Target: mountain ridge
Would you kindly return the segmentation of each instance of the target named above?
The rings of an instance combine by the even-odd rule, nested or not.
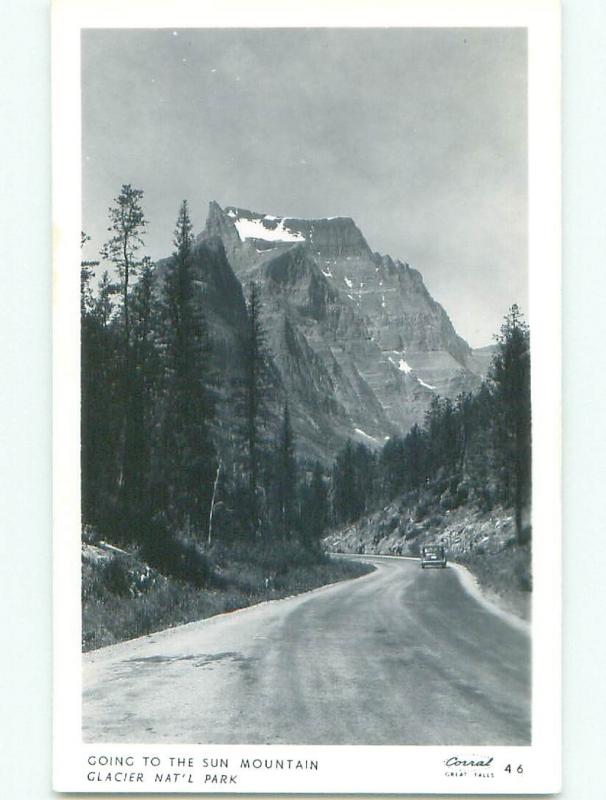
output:
[[[212,200],[204,229],[196,238],[195,248],[220,244],[231,271],[243,288],[253,281],[259,286],[264,324],[280,382],[289,399],[295,432],[305,455],[331,459],[348,438],[379,447],[391,436],[406,433],[415,422],[421,422],[434,393],[453,398],[478,386],[485,369],[486,358],[474,359],[474,351],[456,332],[444,308],[429,294],[421,274],[406,262],[373,252],[352,218],[342,216],[313,219],[278,216],[233,206],[222,207]]]

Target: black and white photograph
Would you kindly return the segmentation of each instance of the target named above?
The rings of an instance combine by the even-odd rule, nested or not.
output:
[[[59,425],[71,434],[58,459],[73,477],[58,488],[65,526],[56,525],[55,594],[69,592],[70,630],[56,622],[55,657],[71,663],[57,690],[70,700],[54,736],[79,741],[79,761],[60,744],[57,789],[97,792],[336,792],[356,790],[346,775],[369,769],[359,791],[533,792],[558,785],[556,661],[551,686],[537,680],[536,663],[548,661],[558,643],[558,397],[536,391],[557,380],[558,352],[545,349],[557,317],[558,245],[536,257],[543,233],[532,211],[537,76],[529,71],[537,33],[531,24],[486,24],[462,15],[460,24],[355,24],[278,24],[262,12],[255,24],[157,24],[138,15],[129,25],[77,22],[78,72],[71,75],[79,150],[61,157],[80,189],[71,205],[69,251],[80,263],[55,265],[65,294],[55,347],[68,349],[70,402],[59,400]],[[553,276],[553,293],[538,303],[532,277],[542,270]],[[396,765],[426,764],[409,782]]]

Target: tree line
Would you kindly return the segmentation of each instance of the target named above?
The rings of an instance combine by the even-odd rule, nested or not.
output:
[[[530,331],[518,306],[513,305],[506,316],[496,339],[495,351],[487,378],[476,393],[463,393],[454,400],[438,396],[433,397],[422,425],[414,425],[406,436],[389,439],[380,452],[373,452],[363,445],[349,441],[337,456],[333,470],[332,513],[336,523],[351,522],[400,495],[412,493],[412,498],[441,493],[443,508],[452,508],[472,500],[485,509],[501,504],[514,510],[518,543],[526,542],[531,532],[528,519],[531,489]]]
[[[217,381],[222,381],[213,352],[213,341],[203,310],[204,259],[196,255],[187,201],[177,210],[172,255],[159,270],[144,253],[146,226],[142,191],[124,184],[108,213],[108,237],[99,254],[110,269],[100,269],[101,261],[81,261],[81,419],[82,519],[86,527],[115,542],[137,546],[152,566],[203,585],[209,574],[204,552],[218,544],[243,548],[251,555],[262,553],[275,563],[320,558],[322,538],[330,525],[351,522],[407,492],[419,499],[438,492],[445,508],[473,501],[487,509],[498,503],[514,508],[519,542],[529,537],[526,516],[530,502],[531,456],[529,330],[518,307],[513,305],[501,326],[489,375],[476,393],[461,394],[456,400],[434,396],[421,425],[414,425],[405,436],[391,438],[378,453],[350,440],[338,454],[331,469],[297,459],[289,400],[276,375],[263,326],[260,290],[254,283],[248,287],[245,322],[238,336],[240,370],[227,392],[233,423],[226,437],[217,416]]]
[[[320,465],[302,465],[297,461],[288,399],[272,377],[272,366],[262,322],[259,290],[254,284],[249,287],[245,328],[238,339],[243,370],[230,392],[236,422],[229,446],[217,433],[216,396],[216,368],[213,364],[213,343],[203,311],[202,289],[193,256],[194,242],[187,201],[178,210],[173,240],[174,250],[161,276],[144,252],[147,223],[142,204],[144,192],[124,184],[109,211],[108,238],[100,250],[101,259],[111,266],[98,275],[101,261],[83,260],[81,266],[81,422],[82,522],[101,536],[140,547],[145,557],[160,569],[204,583],[205,561],[201,554],[219,538],[224,543],[240,542],[257,549],[288,550],[293,558],[317,558],[328,517],[327,479]],[[268,405],[279,413],[268,414]],[[83,233],[82,246],[89,240]]]

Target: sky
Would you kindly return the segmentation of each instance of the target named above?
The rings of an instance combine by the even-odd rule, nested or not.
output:
[[[92,237],[89,250],[99,249],[107,236],[107,210],[125,182],[144,191],[143,205],[148,221],[145,253],[155,260],[172,251],[172,234],[181,200],[188,199],[195,233],[203,229],[210,200],[279,216],[307,217],[348,216],[354,219],[372,249],[407,262],[420,271],[432,296],[445,307],[458,333],[474,347],[491,343],[509,306],[515,302],[527,311],[527,124],[526,35],[523,29],[231,29],[89,30],[82,33],[82,115],[83,229]]]

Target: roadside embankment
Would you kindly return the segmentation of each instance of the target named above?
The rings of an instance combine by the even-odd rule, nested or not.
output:
[[[248,558],[243,548],[216,548],[204,555],[208,562],[208,576],[201,587],[163,574],[149,566],[137,553],[118,548],[105,542],[82,544],[82,649],[87,651],[168,628],[263,602],[305,592],[324,585],[359,576],[373,570],[369,565],[331,559],[320,553],[309,554],[307,558],[283,560],[260,555]]]
[[[373,514],[333,531],[325,540],[327,549],[336,552],[418,556],[425,544],[441,544],[446,548],[449,560],[462,564],[474,575],[482,591],[488,598],[506,610],[525,620],[530,620],[532,583],[531,570],[531,550],[529,544],[521,546],[516,543],[514,518],[512,511],[498,506],[486,512],[473,507],[465,506],[450,510],[428,509],[425,515],[396,501]]]

